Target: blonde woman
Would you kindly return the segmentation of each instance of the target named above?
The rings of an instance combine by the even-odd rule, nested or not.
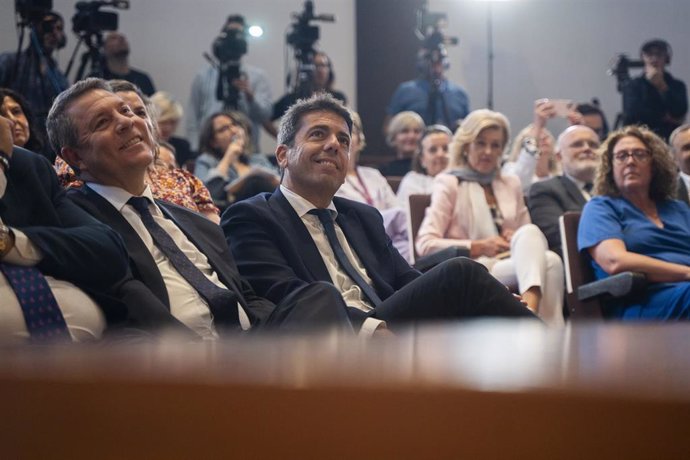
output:
[[[501,175],[499,163],[509,138],[509,122],[503,114],[483,109],[471,112],[456,131],[451,145],[449,170],[435,177],[430,206],[420,229],[416,243],[417,251],[424,256],[454,245],[470,250],[470,256],[486,266],[495,277],[507,285],[516,286],[529,308],[549,324],[563,325],[563,267],[560,258],[549,250],[545,237],[531,221],[525,204],[519,179],[511,175]]]

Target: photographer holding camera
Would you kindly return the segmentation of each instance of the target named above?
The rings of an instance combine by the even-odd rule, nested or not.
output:
[[[36,117],[36,126],[45,138],[45,121],[54,97],[69,86],[65,76],[60,70],[53,56],[55,51],[62,48],[66,45],[66,37],[64,31],[64,22],[62,16],[56,12],[47,10],[33,9],[18,9],[18,13],[22,16],[24,22],[20,23],[20,27],[27,26],[30,30],[28,46],[21,52],[6,52],[0,55],[0,87],[8,88],[13,90],[25,97]],[[47,152],[39,152],[44,154],[52,161],[55,155]]]
[[[242,15],[229,15],[219,37],[214,41],[213,51],[219,63],[207,66],[198,73],[192,84],[187,121],[187,132],[189,140],[196,149],[200,127],[207,117],[216,112],[227,110],[237,110],[244,113],[253,123],[252,138],[254,145],[258,145],[258,135],[263,122],[269,119],[272,112],[272,96],[267,76],[263,70],[240,62],[241,56],[247,52],[247,44],[245,36],[245,21]]]
[[[672,131],[683,123],[688,110],[687,90],[685,84],[671,75],[665,68],[671,61],[672,52],[670,46],[666,41],[659,39],[653,39],[642,45],[640,53],[644,66],[644,73],[640,76],[629,81],[622,87],[623,99],[623,117],[624,125],[637,124],[644,124],[664,139],[668,139]]]

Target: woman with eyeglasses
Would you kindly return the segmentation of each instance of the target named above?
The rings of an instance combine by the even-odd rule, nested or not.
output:
[[[631,300],[610,302],[605,312],[612,317],[629,320],[667,320],[690,319],[690,207],[675,199],[677,184],[677,167],[666,143],[646,127],[629,126],[610,134],[601,148],[601,158],[594,184],[595,196],[584,208],[578,231],[578,248],[591,256],[595,275],[598,280],[624,271],[643,272],[651,284],[643,295]]]
[[[509,138],[509,122],[503,114],[483,109],[471,112],[462,122],[455,134],[450,149],[449,169],[437,175],[434,181],[430,205],[427,209],[416,240],[417,251],[423,256],[450,247],[462,247],[468,249],[471,257],[486,266],[492,275],[508,286],[516,286],[529,308],[547,323],[553,325],[563,325],[563,265],[559,256],[549,250],[546,238],[536,225],[532,224],[524,201],[520,180],[515,175],[502,175],[499,164]]]
[[[280,180],[265,155],[254,153],[255,149],[251,143],[252,123],[243,113],[237,111],[216,112],[205,120],[200,129],[199,144],[200,153],[195,162],[194,174],[207,186],[215,203],[222,211],[233,202],[250,197],[261,192],[273,191]]]

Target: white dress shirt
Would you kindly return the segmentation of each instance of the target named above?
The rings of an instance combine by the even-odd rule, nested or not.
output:
[[[564,173],[563,175],[565,176],[573,182],[577,187],[587,201],[591,200],[592,197],[590,193],[585,190],[585,187],[586,183],[568,174]]]
[[[63,315],[69,332],[73,340],[78,342],[92,340],[100,338],[106,326],[104,314],[95,302],[85,293],[70,282],[56,279],[50,276],[44,276]],[[30,337],[26,324],[21,306],[11,286],[4,275],[0,271],[0,341],[24,341]],[[13,248],[2,258],[3,262],[26,267],[38,265],[42,258],[41,250],[35,246],[24,233],[17,229],[11,228],[15,240]],[[4,196],[7,185],[7,178],[0,168],[0,199]]]
[[[355,283],[339,265],[332,248],[327,238],[323,227],[317,216],[308,213],[318,207],[281,184],[280,190],[301,219],[312,238],[322,258],[334,285],[338,289],[347,305],[366,312],[372,311],[373,307],[364,297],[360,287]],[[334,217],[334,225],[337,237],[348,259],[356,270],[369,285],[373,286],[371,280],[359,258],[349,244],[343,232],[335,220],[337,212],[331,200],[328,209]],[[384,321],[369,317],[363,323],[359,334],[370,335],[380,326],[386,325]]]
[[[127,202],[133,195],[121,188],[92,183],[86,183],[89,187],[104,198],[120,212],[136,232],[151,254],[159,270],[166,287],[170,303],[171,314],[184,324],[205,338],[213,339],[218,337],[213,321],[213,317],[207,303],[200,295],[175,268],[168,258],[154,243],[153,239],[143,223],[138,212]],[[150,188],[147,186],[141,196],[149,199],[149,209],[155,222],[161,226],[170,236],[178,247],[201,272],[212,282],[218,286],[227,289],[220,281],[210,265],[207,258],[186,236],[172,221],[166,218],[155,202]],[[241,328],[246,330],[251,327],[247,314],[238,302],[237,306]]]

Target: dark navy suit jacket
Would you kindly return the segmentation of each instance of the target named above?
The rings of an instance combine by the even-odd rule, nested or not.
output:
[[[296,289],[316,281],[332,282],[322,258],[310,234],[298,215],[278,188],[274,193],[264,193],[234,204],[224,213],[221,225],[242,275],[249,281],[256,292],[275,303]],[[338,213],[336,221],[345,234],[348,242],[363,263],[379,297],[384,300],[405,285],[420,276],[399,254],[385,233],[381,215],[375,208],[336,196],[333,201]]]
[[[6,193],[0,200],[0,217],[7,226],[21,230],[42,253],[42,259],[37,267],[43,274],[71,282],[95,298],[103,310],[109,324],[125,321],[127,316],[126,304],[107,302],[110,297],[127,277],[126,251],[122,242],[117,234],[85,212],[68,199],[59,184],[53,166],[42,156],[15,146],[10,162],[10,168],[6,175],[7,181]]]
[[[157,204],[166,217],[174,222],[190,240],[208,259],[209,263],[224,285],[234,292],[253,325],[265,318],[274,310],[274,304],[257,296],[246,281],[241,279],[220,227],[202,216],[172,203],[156,200]],[[123,216],[107,200],[86,186],[79,189],[72,189],[68,194],[71,199],[103,223],[107,224],[120,234],[124,241],[129,255],[129,263],[135,278],[142,282],[169,311],[170,305],[167,291],[162,277],[152,256],[139,236]],[[173,316],[168,314],[170,321]]]

